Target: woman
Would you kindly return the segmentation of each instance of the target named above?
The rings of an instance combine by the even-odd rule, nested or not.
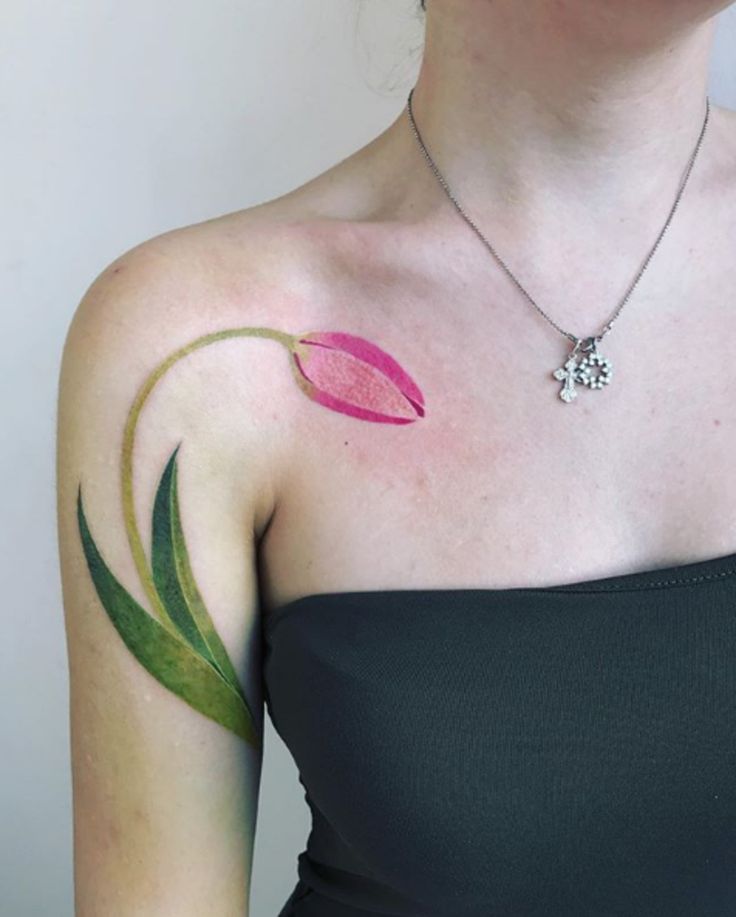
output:
[[[282,917],[561,915],[568,917],[724,917],[736,913],[736,411],[736,272],[736,116],[707,101],[708,58],[718,0],[430,0],[422,67],[409,104],[380,136],[335,167],[284,197],[146,241],[111,264],[92,285],[72,321],[64,351],[59,404],[59,529],[71,676],[77,914],[242,916],[247,910],[262,747],[263,701],[296,760],[314,824]]]

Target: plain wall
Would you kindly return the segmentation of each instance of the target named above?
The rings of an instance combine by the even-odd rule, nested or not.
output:
[[[2,516],[0,558],[3,593],[0,685],[2,704],[0,913],[5,917],[73,917],[72,838],[67,665],[56,539],[54,476],[55,399],[61,349],[72,314],[90,281],[121,252],[158,233],[268,200],[306,181],[375,136],[399,113],[416,71],[422,27],[411,0],[283,0],[170,0],[114,2],[107,0],[4,0],[0,13],[0,374]],[[296,858],[307,838],[308,813],[292,758],[268,720],[254,864],[251,917],[275,917],[296,880]],[[736,109],[736,8],[720,19],[711,87],[714,100]]]

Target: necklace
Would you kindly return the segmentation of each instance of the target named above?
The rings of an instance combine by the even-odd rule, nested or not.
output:
[[[407,99],[407,109],[412,131],[426,160],[435,176],[459,214],[473,230],[517,288],[537,311],[559,332],[573,342],[573,347],[563,365],[552,373],[553,378],[563,383],[558,395],[564,403],[571,403],[577,396],[576,383],[581,383],[592,390],[601,389],[611,381],[613,369],[610,360],[598,351],[598,344],[609,331],[641,279],[674,217],[701,147],[708,123],[710,112],[710,99],[706,96],[705,116],[697,142],[691,155],[671,209],[663,226],[645,260],[612,316],[598,335],[581,338],[561,328],[535,301],[459,203],[428,151],[415,122],[412,106],[413,88]]]

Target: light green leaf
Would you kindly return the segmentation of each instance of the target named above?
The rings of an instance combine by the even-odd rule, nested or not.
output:
[[[255,729],[252,713],[244,697],[205,659],[199,655],[181,638],[167,629],[132,598],[108,568],[96,546],[87,524],[83,509],[80,485],[77,502],[78,525],[88,567],[99,598],[111,621],[127,646],[142,665],[163,685],[199,712],[222,725],[256,747],[260,746],[260,739]]]
[[[152,574],[157,591],[165,607],[181,634],[194,650],[214,665],[234,688],[242,693],[236,672],[208,612],[197,587],[189,559],[180,517],[177,489],[177,446],[170,458],[160,480],[154,503],[152,522]]]

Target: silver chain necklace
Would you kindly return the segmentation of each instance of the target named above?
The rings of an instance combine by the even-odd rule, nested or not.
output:
[[[413,88],[407,99],[407,110],[412,130],[422,152],[432,171],[457,211],[476,234],[518,289],[536,310],[559,332],[573,342],[573,346],[563,366],[552,372],[553,378],[564,383],[558,395],[564,403],[571,403],[577,396],[576,383],[581,383],[591,389],[601,389],[612,381],[612,362],[598,351],[597,345],[609,331],[642,277],[665,234],[676,212],[701,147],[708,123],[710,112],[710,99],[706,96],[706,109],[701,131],[669,214],[648,255],[612,316],[599,335],[582,339],[563,329],[548,315],[539,306],[458,202],[428,151],[415,122],[412,106]],[[586,355],[579,360],[578,356],[581,352]]]

